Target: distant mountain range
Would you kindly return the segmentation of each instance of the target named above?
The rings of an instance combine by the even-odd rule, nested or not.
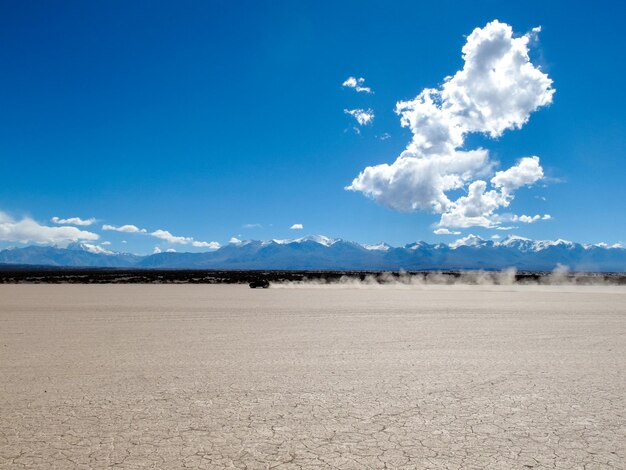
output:
[[[574,271],[626,272],[626,249],[619,246],[585,245],[563,240],[540,241],[514,236],[510,236],[499,242],[470,235],[450,244],[430,244],[418,242],[399,247],[392,247],[385,243],[374,245],[364,245],[348,241],[320,236],[313,236],[290,240],[246,241],[229,244],[217,250],[198,253],[165,252],[144,256],[113,252],[96,245],[75,243],[65,248],[42,246],[30,246],[0,251],[0,265],[28,265],[70,267],[99,267],[185,269],[217,269],[312,270],[432,270],[478,269],[497,270],[512,267],[526,271],[551,271],[560,264]]]

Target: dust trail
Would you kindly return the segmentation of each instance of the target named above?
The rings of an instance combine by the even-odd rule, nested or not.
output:
[[[350,273],[337,278],[326,278],[322,275],[312,278],[305,278],[299,281],[286,281],[272,282],[271,286],[275,288],[322,287],[357,288],[388,287],[401,288],[460,285],[465,286],[514,286],[518,285],[529,286],[535,285],[540,286],[578,286],[582,285],[597,286],[616,286],[622,284],[621,277],[616,277],[610,274],[594,273],[571,273],[567,266],[559,264],[551,273],[518,273],[514,267],[499,271],[487,271],[479,270],[475,271],[408,273],[404,271],[367,274]]]

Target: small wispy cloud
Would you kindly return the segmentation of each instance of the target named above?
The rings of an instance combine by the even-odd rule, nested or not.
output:
[[[194,241],[190,244],[195,247],[203,247],[211,249],[219,249],[221,245],[217,242],[214,241],[210,242],[198,241]]]
[[[359,108],[355,109],[344,109],[344,113],[352,116],[357,122],[361,126],[369,125],[373,123],[375,116],[374,111],[368,108],[367,110]]]
[[[217,249],[221,246],[219,243],[214,241],[210,242],[200,241],[194,240],[193,237],[175,236],[170,232],[166,230],[159,229],[150,233],[151,236],[161,239],[169,243],[174,244],[181,244],[185,245],[189,244],[195,247],[201,247],[213,249]]]
[[[160,247],[156,246],[155,246],[153,250],[153,254],[157,254],[165,252],[166,253],[176,253],[177,251],[176,249],[170,248],[167,249],[163,251]]]
[[[342,84],[343,87],[353,89],[357,92],[361,92],[369,94],[374,94],[371,88],[364,85],[365,79],[362,77],[358,78],[350,76]]]
[[[88,226],[93,224],[96,222],[96,218],[82,219],[80,217],[60,218],[55,216],[51,218],[51,222],[60,225],[67,225]]]
[[[511,221],[516,222],[518,221],[523,223],[530,224],[540,220],[549,220],[552,218],[551,215],[547,214],[541,215],[537,214],[533,216],[523,215],[518,216],[514,215],[511,220]]]
[[[437,235],[459,235],[462,233],[459,231],[450,231],[449,229],[445,228],[439,228],[433,231],[433,233]]]
[[[166,230],[158,229],[150,233],[151,236],[164,240],[169,243],[176,244],[186,244],[190,243],[194,240],[190,237],[176,236]]]
[[[256,223],[251,223],[247,224],[243,224],[242,228],[247,229],[262,228],[262,224]]]
[[[134,225],[128,224],[120,226],[116,226],[107,224],[102,225],[102,230],[109,231],[114,231],[128,233],[145,233],[148,231],[145,229],[141,229]]]
[[[293,224],[290,228],[290,230],[302,230],[303,228],[303,224],[297,223],[295,224]]]
[[[114,231],[126,233],[134,233],[148,235],[164,241],[171,244],[180,244],[212,249],[218,249],[221,245],[217,242],[213,241],[209,242],[196,240],[192,237],[178,236],[174,235],[167,230],[159,229],[148,233],[148,230],[140,228],[135,225],[130,224],[119,226],[105,224],[102,226],[102,230],[109,231]]]

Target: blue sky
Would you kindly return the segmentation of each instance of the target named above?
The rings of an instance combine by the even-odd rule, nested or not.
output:
[[[0,8],[0,248],[23,244],[25,235],[15,235],[15,227],[25,221],[28,230],[41,230],[40,242],[56,243],[81,231],[99,235],[82,239],[116,250],[148,253],[155,249],[204,250],[191,241],[227,243],[231,237],[249,239],[292,238],[308,234],[321,234],[367,243],[383,240],[397,246],[417,240],[450,242],[459,236],[433,234],[437,229],[489,237],[512,234],[540,239],[564,238],[586,243],[626,241],[624,171],[626,123],[624,7],[617,2],[588,2],[572,9],[570,2],[252,2],[6,2]],[[393,210],[404,204],[391,197],[417,201],[414,186],[393,188],[383,203],[366,190],[346,191],[365,167],[393,163],[421,130],[402,127],[395,103],[414,99],[426,88],[443,89],[444,79],[463,69],[462,49],[472,31],[496,19],[512,27],[515,39],[528,34],[531,65],[551,79],[552,102],[532,108],[520,129],[505,128],[493,139],[466,122],[461,151],[485,148],[493,165],[491,175],[475,175],[446,194],[457,213],[472,181],[480,179],[502,200],[504,188],[489,182],[496,172],[518,167],[523,157],[539,156],[542,176],[519,188],[480,225],[441,226],[443,209]],[[96,219],[95,223],[60,233],[45,229],[73,226],[50,221],[54,217]],[[345,110],[373,110],[373,122],[361,126]],[[362,78],[373,94],[342,86],[347,77]],[[102,230],[103,225],[133,225],[146,232],[136,233]],[[527,223],[509,219],[521,215],[551,218]],[[292,224],[303,224],[303,230],[290,230]],[[536,38],[531,28],[542,27]]]

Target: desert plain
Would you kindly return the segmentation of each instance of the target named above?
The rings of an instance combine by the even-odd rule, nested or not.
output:
[[[0,469],[78,468],[409,469],[583,469],[626,468],[626,287],[590,286],[306,286],[253,290],[241,285],[0,285]]]

